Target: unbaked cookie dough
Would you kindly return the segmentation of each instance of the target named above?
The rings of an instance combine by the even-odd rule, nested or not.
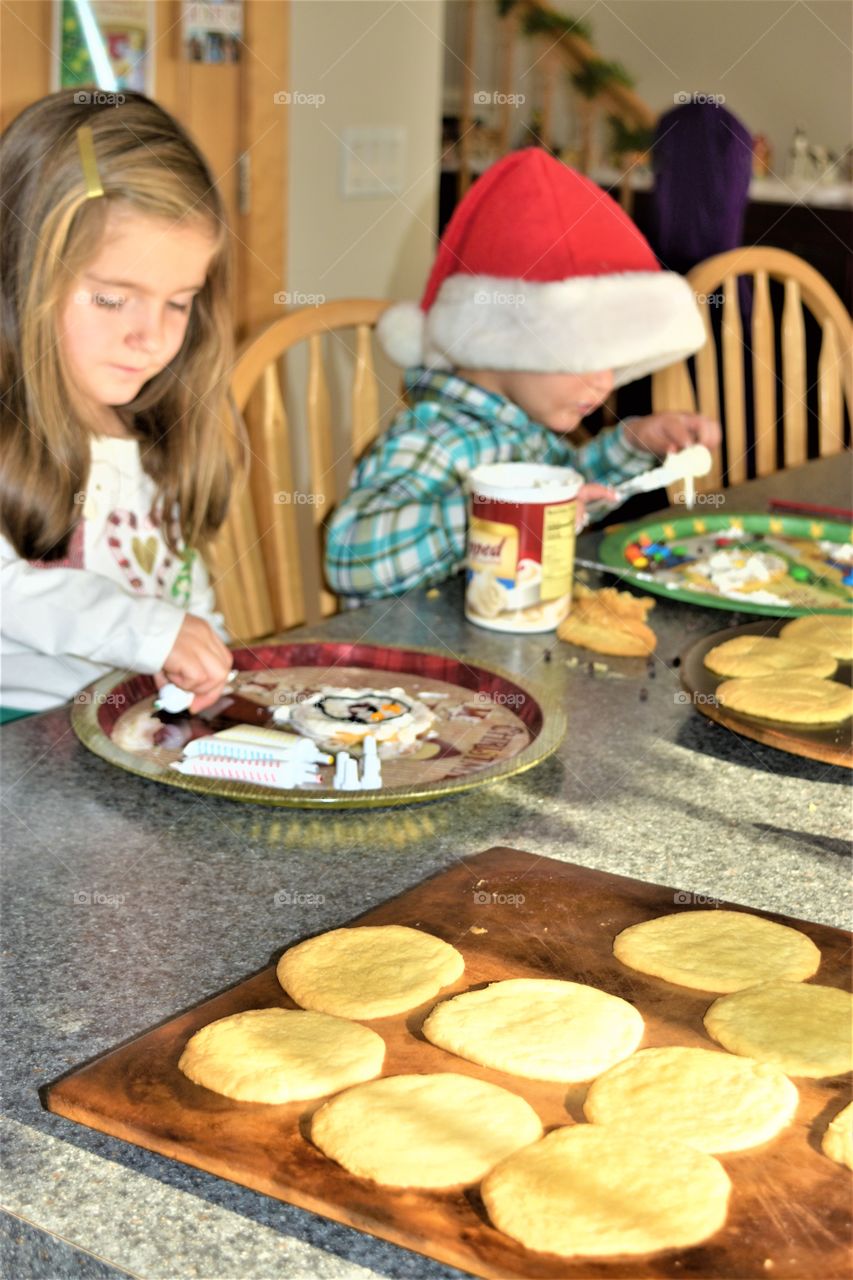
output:
[[[805,980],[817,971],[821,958],[819,949],[806,935],[796,930],[748,913],[721,909],[672,913],[631,926],[617,935],[613,945],[614,955],[628,967],[682,986],[716,992],[731,992],[773,979]]]
[[[643,1036],[643,1018],[633,1004],[586,984],[550,979],[511,979],[490,984],[486,989],[463,993],[439,1004],[424,1022],[423,1034],[433,1043],[465,1059],[525,1078],[568,1083],[590,1079],[635,1051]]]
[[[728,677],[760,677],[791,673],[809,675],[819,678],[831,677],[837,669],[837,660],[823,651],[799,641],[756,635],[739,635],[712,648],[705,656],[704,665],[715,674]]]
[[[853,1069],[853,996],[841,989],[804,983],[780,981],[766,983],[717,999],[705,1013],[704,1024],[709,1034],[731,1052],[771,1063],[790,1075],[817,1078],[832,1076]]]
[[[390,925],[341,928],[310,939],[286,951],[278,962],[277,980],[295,1002],[303,1007],[346,1018],[369,1019],[390,1016],[417,1006],[460,977],[464,969],[464,958],[454,947],[433,935],[405,926]]]
[[[823,614],[813,614],[796,618],[785,624],[780,633],[782,638],[810,645],[830,654],[838,660],[846,662],[853,661],[853,615],[840,616]]]
[[[385,1043],[375,1031],[326,1014],[273,1008],[245,1011],[208,1024],[190,1037],[177,1066],[190,1080],[213,1091],[241,1101],[276,1104],[319,1097],[375,1077],[381,1072],[385,1054]]]
[[[593,1123],[617,1125],[629,1133],[653,1139],[675,1140],[712,1154],[742,1150],[771,1140],[793,1119],[799,1101],[796,1087],[781,1071],[769,1065],[698,1047],[671,1046],[642,1050],[608,1070],[591,1085],[584,1103],[584,1115]]]
[[[731,1183],[721,1164],[713,1157],[684,1144],[634,1135],[620,1126],[579,1125],[558,1129],[542,1140],[504,1159],[485,1179],[480,1192],[493,1225],[528,1248],[569,1257],[648,1253],[667,1248],[683,1248],[699,1244],[713,1235],[725,1222]]]
[[[841,723],[853,715],[853,688],[838,682],[801,674],[785,674],[783,679],[780,675],[726,680],[716,688],[714,696],[720,706],[739,713],[790,724],[820,725]]]
[[[476,1182],[505,1156],[540,1138],[543,1131],[538,1115],[524,1099],[496,1085],[462,1074],[443,1073],[428,1075],[399,1075],[352,1088],[323,1105],[312,1117],[311,1138],[324,1153],[352,1173],[389,1186],[440,1188]]]

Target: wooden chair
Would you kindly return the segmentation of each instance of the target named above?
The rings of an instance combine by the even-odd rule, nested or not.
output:
[[[807,396],[812,387],[807,382],[804,306],[811,312],[822,333],[816,375],[819,456],[835,454],[844,448],[844,405],[853,412],[853,325],[841,299],[817,271],[797,256],[777,248],[749,246],[718,254],[693,268],[686,277],[699,301],[709,341],[695,357],[695,387],[686,360],[652,375],[653,411],[680,410],[697,411],[721,421],[724,430],[725,468],[722,449],[715,455],[713,471],[696,486],[710,491],[748,479],[750,470],[760,477],[807,461]],[[752,276],[751,331],[745,345],[737,277]],[[770,291],[770,280],[781,282],[784,291],[778,335]],[[752,398],[747,406],[744,348],[752,357]],[[718,340],[711,326],[711,308],[723,297]],[[777,409],[777,391],[781,389],[781,413]],[[777,371],[777,347],[781,354],[781,364]]]
[[[379,433],[380,397],[372,350],[372,331],[389,302],[375,299],[349,299],[301,309],[277,320],[241,346],[232,375],[233,404],[245,423],[250,453],[248,479],[235,494],[226,522],[209,556],[218,603],[232,637],[247,642],[305,622],[314,623],[337,608],[336,598],[322,588],[322,523],[344,491],[352,464]],[[323,338],[340,342],[353,369],[348,420],[344,434],[336,430]],[[290,359],[283,358],[299,343],[307,344],[307,380],[294,418],[307,436],[307,448],[300,450],[300,431],[293,432],[285,404]]]

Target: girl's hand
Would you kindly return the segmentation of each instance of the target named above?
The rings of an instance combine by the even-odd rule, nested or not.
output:
[[[196,695],[189,709],[196,714],[215,703],[223,693],[228,675],[232,666],[232,654],[206,621],[191,614],[186,614],[176,641],[166,660],[162,672],[154,677],[159,688],[168,681]]]
[[[696,413],[665,412],[636,419],[624,425],[625,435],[629,442],[661,458],[667,454],[695,444],[701,444],[712,450],[720,444],[722,437],[720,424],[712,419]]]

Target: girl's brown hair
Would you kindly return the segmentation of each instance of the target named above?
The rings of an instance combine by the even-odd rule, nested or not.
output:
[[[140,213],[183,223],[199,218],[215,236],[216,246],[204,287],[194,300],[182,349],[166,367],[142,387],[136,399],[118,412],[139,443],[143,465],[156,483],[164,535],[174,551],[178,540],[202,546],[222,523],[237,457],[227,399],[227,382],[232,362],[228,243],[223,206],[203,157],[171,115],[144,96],[127,91],[120,105],[96,105],[98,94],[66,89],[41,100],[20,114],[0,139],[0,426],[3,459],[0,471],[0,519],[4,532],[23,558],[49,560],[64,556],[88,480],[91,428],[84,420],[66,372],[59,342],[58,318],[78,275],[99,249],[110,204],[119,201]],[[90,126],[103,196],[89,198],[76,133],[81,126]]]

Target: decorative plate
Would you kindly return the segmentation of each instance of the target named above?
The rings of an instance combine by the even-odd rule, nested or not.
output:
[[[171,716],[152,711],[156,689],[152,676],[110,672],[78,696],[72,710],[72,727],[86,747],[112,764],[146,778],[194,792],[271,805],[304,808],[369,808],[426,801],[483,785],[530,769],[556,750],[566,731],[563,710],[544,705],[532,690],[507,672],[436,651],[367,645],[362,643],[308,641],[300,643],[263,645],[234,650],[235,681],[217,705],[199,716]],[[382,760],[383,787],[372,791],[334,791],[331,786],[332,766],[323,766],[321,785],[285,791],[253,783],[184,775],[168,767],[180,758],[186,741],[244,721],[263,723],[275,706],[296,702],[326,686],[390,689],[402,685],[412,697],[428,699],[435,716],[434,737],[423,738],[416,753]]]
[[[678,601],[714,608],[768,616],[789,617],[808,613],[853,610],[853,532],[848,525],[805,517],[754,514],[737,515],[707,514],[653,520],[620,528],[604,537],[598,559],[644,590]],[[708,563],[715,556],[716,569]]]
[[[853,767],[853,720],[849,719],[839,724],[819,726],[795,725],[734,712],[720,705],[715,698],[716,687],[727,677],[718,676],[704,666],[704,657],[716,645],[740,635],[776,636],[784,624],[784,619],[771,623],[759,622],[722,630],[696,641],[681,657],[679,671],[683,692],[679,697],[691,702],[699,713],[741,735],[792,754],[847,767]],[[853,676],[853,665],[839,661],[838,669],[833,679],[849,685]]]

